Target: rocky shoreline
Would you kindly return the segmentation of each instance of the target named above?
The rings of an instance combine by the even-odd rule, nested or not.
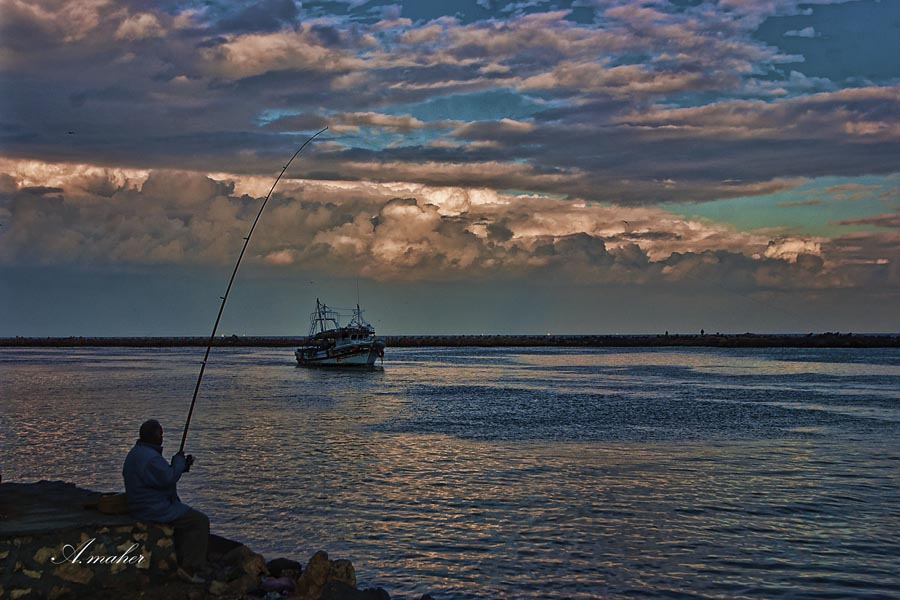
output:
[[[25,600],[44,598],[51,600],[144,598],[162,600],[190,599],[195,600],[391,600],[390,594],[382,588],[358,589],[355,569],[349,559],[330,559],[325,551],[317,552],[304,564],[288,558],[266,559],[239,542],[211,534],[207,567],[200,573],[205,583],[190,583],[178,578],[174,544],[174,530],[166,525],[136,521],[127,515],[102,512],[104,494],[59,481],[42,481],[35,483],[0,483],[0,599]],[[414,600],[435,600],[428,594]]]
[[[832,332],[797,335],[744,333],[740,334],[666,334],[656,335],[412,335],[383,337],[388,347],[658,347],[786,348],[881,348],[900,347],[900,334],[861,334]],[[0,347],[205,347],[209,337],[185,337],[14,337],[0,338]],[[306,337],[221,336],[214,339],[214,347],[296,347],[305,343]]]

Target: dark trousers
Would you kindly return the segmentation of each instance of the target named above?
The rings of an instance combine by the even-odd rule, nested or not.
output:
[[[186,514],[170,523],[175,528],[175,539],[176,549],[180,566],[190,569],[196,569],[206,564],[210,525],[208,517],[203,513],[191,508]]]

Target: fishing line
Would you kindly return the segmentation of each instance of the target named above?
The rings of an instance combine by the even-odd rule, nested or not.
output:
[[[221,299],[222,301],[211,333],[199,373],[182,437],[179,452],[183,452],[189,427],[212,345],[214,341],[225,305],[239,267],[255,228],[261,217],[263,211],[277,184],[293,161],[314,139],[328,129],[327,126],[306,140],[292,156],[275,180],[264,200],[251,226],[235,265],[225,292]]]

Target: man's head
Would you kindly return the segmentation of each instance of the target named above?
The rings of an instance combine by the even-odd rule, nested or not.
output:
[[[140,437],[140,441],[155,444],[161,446],[163,441],[163,430],[161,425],[156,419],[150,419],[141,424],[139,435]]]

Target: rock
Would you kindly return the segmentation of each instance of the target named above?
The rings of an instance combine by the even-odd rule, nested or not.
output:
[[[300,600],[318,600],[321,594],[322,589],[328,578],[331,567],[331,563],[326,552],[320,550],[313,555],[309,560],[305,569],[297,581],[296,595],[291,598],[296,598]]]
[[[151,561],[151,548],[146,548],[142,550],[141,555],[142,559],[136,564],[137,569],[144,570],[149,570]]]
[[[210,594],[218,596],[222,595],[226,592],[228,588],[227,584],[221,581],[211,581],[209,589]]]
[[[275,578],[279,578],[283,576],[289,576],[295,578],[299,577],[302,572],[302,566],[299,562],[285,558],[277,558],[267,562],[267,567],[270,574]]]
[[[346,584],[339,581],[328,581],[323,588],[321,595],[319,596],[319,600],[366,600],[364,593]]]
[[[17,600],[20,598],[27,596],[31,594],[32,590],[31,588],[26,588],[24,589],[18,589],[10,590],[9,597],[13,600]]]
[[[227,594],[232,595],[241,596],[259,587],[259,580],[258,576],[246,573],[239,578],[227,584]]]
[[[89,584],[95,573],[90,569],[76,565],[70,562],[66,562],[55,569],[54,574],[60,578],[71,583]]]
[[[390,600],[390,596],[383,588],[371,588],[361,591],[340,581],[334,580],[329,580],[325,585],[322,590],[318,600]]]
[[[49,600],[58,600],[63,597],[71,594],[71,590],[68,588],[60,586],[54,586],[50,591],[48,595]],[[0,596],[2,596],[1,592]]]
[[[308,562],[303,575],[308,576],[310,581],[320,587],[326,583],[331,569],[331,563],[328,558],[328,554],[324,551],[320,550],[313,555]]]
[[[436,600],[429,594],[424,594],[421,598],[420,600]]]
[[[245,546],[241,545],[233,549],[223,556],[222,561],[229,565],[239,567],[243,572],[258,578],[261,575],[267,573],[265,560],[263,556],[255,553]]]
[[[354,568],[350,560],[344,559],[339,559],[331,562],[331,566],[328,577],[328,581],[338,581],[344,583],[356,590],[357,584]]]
[[[271,577],[263,577],[260,582],[260,589],[264,592],[277,592],[283,594],[292,594],[296,589],[296,581],[290,577],[285,576],[277,578]]]
[[[38,564],[42,565],[46,564],[48,560],[57,556],[58,550],[50,547],[42,547],[35,553],[34,558]],[[0,553],[0,559],[4,558],[6,557],[1,555],[4,553]]]
[[[299,600],[378,600],[391,599],[385,592],[382,597],[375,590],[359,591],[357,586],[355,571],[351,561],[345,559],[329,560],[326,552],[318,551],[311,557],[297,582],[296,594],[292,598]]]

